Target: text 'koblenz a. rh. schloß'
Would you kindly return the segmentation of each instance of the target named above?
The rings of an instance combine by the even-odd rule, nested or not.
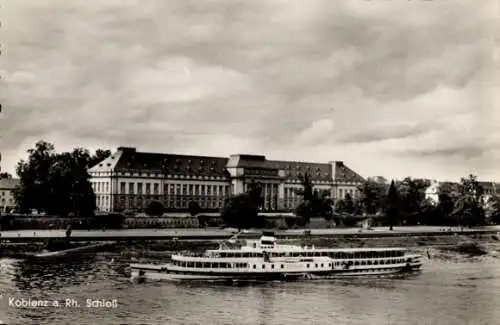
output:
[[[232,155],[228,158],[141,152],[129,147],[119,147],[116,152],[89,170],[96,195],[98,210],[105,211],[143,210],[151,200],[161,201],[166,209],[187,209],[189,202],[195,201],[204,209],[219,209],[227,197],[245,192],[250,183],[256,181],[262,184],[264,200],[262,211],[282,211],[293,210],[302,198],[295,191],[302,187],[301,178],[306,172],[310,176],[315,188],[329,191],[332,199],[342,199],[348,194],[355,198],[359,196],[358,188],[365,180],[341,161],[323,163],[267,160],[265,156],[240,154]]]

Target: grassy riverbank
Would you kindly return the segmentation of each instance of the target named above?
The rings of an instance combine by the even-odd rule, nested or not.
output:
[[[403,237],[353,238],[313,238],[307,241],[309,245],[313,245],[317,247],[341,248],[372,247],[404,247],[412,251],[418,252],[427,255],[427,252],[435,256],[454,254],[469,256],[475,256],[491,253],[495,256],[497,251],[500,256],[500,242],[492,235],[474,236],[459,235],[461,236],[427,236]],[[150,241],[148,242],[136,242],[125,245],[121,244],[118,248],[122,255],[136,258],[151,259],[168,257],[172,252],[179,251],[202,251],[206,249],[214,249],[218,246],[216,242],[210,241],[183,242],[167,241]],[[305,241],[302,239],[279,241],[283,243],[300,245]]]

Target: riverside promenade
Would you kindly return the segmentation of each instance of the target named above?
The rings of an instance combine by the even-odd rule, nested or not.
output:
[[[71,241],[124,241],[147,240],[176,240],[180,241],[215,240],[226,239],[237,231],[233,229],[227,229],[210,228],[206,229],[190,228],[178,228],[174,229],[134,229],[112,230],[73,230],[71,236]],[[310,229],[312,237],[339,237],[343,238],[356,237],[390,237],[413,236],[439,236],[460,234],[467,235],[493,235],[500,231],[500,226],[489,226],[471,229],[454,227],[412,226],[414,227],[395,227],[392,231],[385,227],[374,228],[370,230],[357,228]],[[0,240],[23,242],[38,241],[53,238],[66,238],[65,230],[21,230],[17,231],[0,231]],[[276,238],[297,238],[303,236],[306,229],[293,229],[289,230],[275,230]],[[239,237],[254,238],[261,234],[261,230],[250,230]]]

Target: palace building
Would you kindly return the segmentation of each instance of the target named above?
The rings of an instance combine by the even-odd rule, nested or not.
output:
[[[330,191],[332,199],[343,199],[348,192],[353,198],[359,195],[358,187],[365,180],[341,161],[322,163],[267,160],[265,156],[237,154],[228,158],[141,152],[129,147],[119,147],[116,152],[89,170],[92,184],[96,197],[98,210],[119,212],[125,210],[142,211],[151,200],[161,201],[167,210],[187,210],[190,201],[196,201],[203,210],[219,210],[226,198],[245,192],[250,182],[255,181],[262,184],[264,200],[263,211],[292,211],[302,199],[295,191],[302,187],[300,177],[306,173],[310,175],[315,188]]]

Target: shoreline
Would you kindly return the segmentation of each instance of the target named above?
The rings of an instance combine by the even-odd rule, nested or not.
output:
[[[423,236],[428,237],[457,236],[482,236],[486,235],[493,236],[500,232],[500,227],[496,226],[477,228],[451,228],[423,226],[419,227],[396,227],[391,231],[386,227],[369,230],[357,228],[296,229],[286,230],[273,230],[277,238],[283,240],[304,238],[306,230],[311,233],[307,236],[311,238],[372,238],[403,237],[407,238]],[[201,228],[186,229],[182,228],[175,229],[134,229],[112,230],[74,230],[71,235],[71,241],[78,242],[121,241],[119,242],[168,240],[179,241],[218,241],[227,239],[237,232],[233,229]],[[0,232],[0,242],[35,242],[46,241],[50,239],[66,239],[65,230],[9,230]],[[262,230],[251,230],[239,235],[241,239],[257,238],[261,236]]]

